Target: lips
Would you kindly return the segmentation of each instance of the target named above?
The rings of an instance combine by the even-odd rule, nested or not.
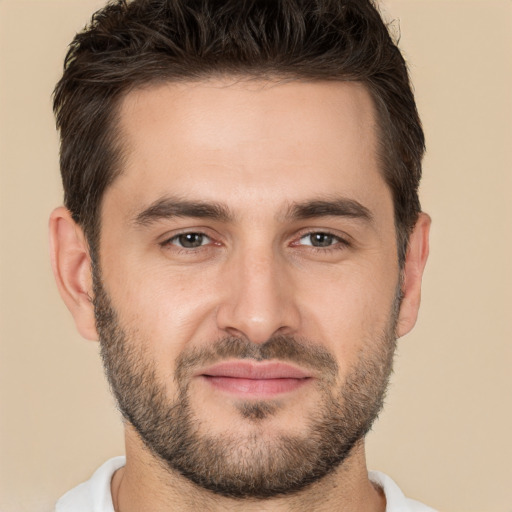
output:
[[[235,361],[233,362],[225,362],[214,365],[203,370],[197,375],[218,390],[247,397],[269,397],[293,391],[302,386],[312,379],[312,375],[305,370],[283,362],[265,362],[261,363],[248,361]]]

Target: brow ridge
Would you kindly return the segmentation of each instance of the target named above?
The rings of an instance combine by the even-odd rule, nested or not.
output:
[[[156,200],[134,217],[133,221],[136,226],[147,226],[160,220],[171,219],[177,217],[187,217],[202,218],[226,222],[232,220],[234,216],[226,206],[216,202],[209,202],[190,200],[172,197],[165,197]]]
[[[337,198],[316,199],[298,203],[291,203],[285,216],[292,219],[303,220],[318,217],[325,217],[329,216],[342,217],[346,217],[356,219],[360,219],[369,222],[373,222],[373,214],[369,209],[356,200],[342,197],[335,197]]]
[[[173,197],[163,197],[153,202],[134,217],[133,221],[136,226],[147,226],[160,220],[187,217],[208,219],[223,222],[229,222],[234,220],[235,216],[226,205],[218,202],[191,200]],[[304,220],[319,217],[331,216],[358,219],[369,222],[373,221],[373,215],[369,209],[354,199],[335,197],[337,198],[315,199],[302,202],[294,202],[289,204],[284,215],[283,220]]]

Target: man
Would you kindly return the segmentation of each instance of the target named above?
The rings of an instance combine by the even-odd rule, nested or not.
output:
[[[60,291],[83,337],[100,342],[106,374],[125,422],[126,457],[109,460],[90,480],[66,494],[58,503],[56,511],[298,511],[424,511],[432,509],[406,498],[390,478],[366,469],[364,438],[381,409],[397,340],[414,326],[419,306],[421,279],[428,253],[429,217],[421,211],[417,194],[425,142],[404,62],[372,2],[359,0],[275,1],[137,0],[114,2],[95,14],[90,25],[73,40],[55,96],[55,109],[61,136],[61,165],[66,205],[53,211],[50,223],[53,268]]]

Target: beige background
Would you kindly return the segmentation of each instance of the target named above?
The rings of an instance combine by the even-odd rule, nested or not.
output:
[[[512,512],[512,373],[512,33],[512,3],[508,0],[385,0],[384,10],[401,30],[401,44],[408,58],[428,139],[422,196],[424,209],[433,216],[432,251],[424,283],[423,307],[416,330],[400,342],[399,356],[386,408],[368,441],[370,466],[389,473],[409,495],[447,512]],[[66,45],[102,0],[0,0],[0,213],[1,217],[0,474],[0,512],[48,512],[57,497],[85,478],[108,457],[122,453],[122,431],[103,377],[95,344],[80,339],[56,291],[48,262],[46,226],[50,210],[61,202],[56,136],[50,106],[50,93],[59,76]]]

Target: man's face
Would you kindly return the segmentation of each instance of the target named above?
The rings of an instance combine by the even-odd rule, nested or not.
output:
[[[328,473],[345,459],[356,442],[365,434],[379,410],[391,367],[398,303],[399,273],[391,193],[380,175],[376,152],[375,120],[370,95],[356,83],[286,83],[215,81],[153,86],[128,94],[121,105],[120,126],[124,150],[123,172],[105,193],[101,217],[99,273],[96,277],[96,308],[105,364],[123,412],[155,455],[195,482],[220,493],[235,496],[268,496],[295,490]]]

